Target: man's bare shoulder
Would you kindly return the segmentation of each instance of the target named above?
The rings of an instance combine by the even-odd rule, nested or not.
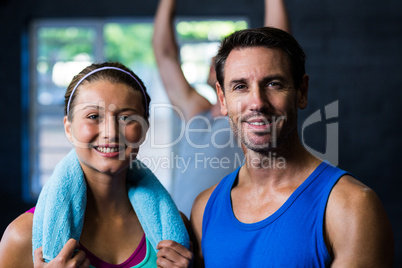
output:
[[[202,224],[204,212],[209,199],[212,193],[218,184],[217,184],[200,193],[196,198],[193,204],[190,219],[191,226],[192,230],[192,234],[191,234],[194,247],[195,267],[204,267],[204,262],[201,249],[202,228]]]
[[[212,193],[218,184],[217,184],[200,193],[196,198],[193,204],[191,213],[190,218],[190,222],[194,232],[195,232],[199,239],[201,239],[202,233],[202,224],[204,212],[208,201]]]
[[[9,225],[6,229],[1,240],[0,245],[0,267],[28,267],[32,266],[32,245],[31,241],[32,237],[32,233],[33,213],[24,213],[18,217],[12,222]]]
[[[331,198],[338,201],[357,201],[363,198],[368,197],[375,194],[373,190],[366,185],[361,182],[350,175],[343,175],[335,185],[331,193]]]
[[[328,212],[347,212],[352,214],[357,213],[359,214],[364,212],[360,209],[367,208],[378,209],[382,209],[381,203],[376,193],[370,188],[350,175],[346,175],[341,177],[334,187],[330,195],[328,203]]]
[[[344,175],[334,187],[330,195],[325,216],[325,225],[327,245],[331,254],[334,258],[334,267],[348,266],[361,267],[367,264],[377,264],[377,267],[388,267],[392,265],[393,253],[393,237],[391,227],[388,218],[379,198],[373,190],[364,184],[349,175]],[[362,259],[361,256],[367,256]]]
[[[206,205],[212,193],[215,189],[218,184],[215,184],[215,185],[205,190],[198,195],[195,200],[193,204],[191,215],[191,217],[201,215],[199,214],[203,215]],[[201,219],[202,221],[202,216]]]

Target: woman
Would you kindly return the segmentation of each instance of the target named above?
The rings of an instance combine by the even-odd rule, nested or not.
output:
[[[147,127],[150,98],[141,80],[130,70],[120,63],[106,63],[90,65],[74,77],[66,92],[64,125],[66,135],[73,145],[86,183],[86,203],[82,229],[78,240],[70,239],[64,244],[56,257],[46,263],[42,256],[42,247],[32,248],[32,231],[34,219],[33,213],[24,213],[9,225],[0,244],[0,267],[102,267],[188,267],[192,259],[192,252],[177,242],[166,240],[161,241],[157,246],[158,253],[151,247],[138,216],[128,196],[127,175],[133,160],[138,152],[139,146],[144,139]],[[34,250],[34,264],[32,258],[32,250]]]

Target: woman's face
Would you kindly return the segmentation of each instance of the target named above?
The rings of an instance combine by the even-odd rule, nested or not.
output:
[[[97,173],[111,174],[117,174],[125,171],[130,166],[130,162],[135,159],[140,145],[145,138],[146,131],[148,126],[147,121],[143,119],[144,109],[142,102],[143,96],[139,91],[135,91],[127,85],[122,83],[114,84],[108,81],[102,80],[80,85],[75,98],[75,105],[72,110],[72,121],[68,121],[67,116],[64,119],[65,130],[67,138],[73,143],[82,167],[86,176]]]

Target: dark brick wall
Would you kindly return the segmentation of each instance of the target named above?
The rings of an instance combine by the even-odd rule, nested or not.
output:
[[[394,0],[364,0],[349,1],[309,0],[303,1],[287,0],[294,35],[306,50],[307,56],[307,70],[310,75],[309,108],[300,113],[300,123],[317,110],[334,101],[339,100],[339,115],[336,121],[339,125],[339,166],[349,171],[377,192],[390,218],[394,229],[396,245],[396,267],[402,266],[402,232],[399,227],[402,226],[402,199],[398,193],[401,186],[402,173],[399,164],[402,141],[400,133],[402,120],[397,112],[402,100],[402,70],[401,66],[402,54],[402,2]],[[0,117],[1,123],[0,142],[0,165],[2,169],[0,177],[0,202],[2,215],[0,219],[0,235],[4,230],[8,223],[20,213],[32,205],[22,202],[22,169],[21,160],[24,152],[21,143],[23,120],[25,116],[21,111],[21,35],[27,30],[30,20],[34,18],[63,18],[134,16],[153,16],[157,4],[156,0],[140,1],[116,0],[112,2],[91,0],[85,1],[74,0],[58,2],[47,0],[0,0],[0,82]],[[187,16],[248,16],[252,27],[261,26],[263,21],[263,0],[178,0],[178,15]],[[325,122],[314,126],[305,132],[307,142],[311,147],[325,150]]]

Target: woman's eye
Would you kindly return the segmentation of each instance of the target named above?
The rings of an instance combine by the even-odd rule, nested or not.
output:
[[[99,119],[99,115],[93,114],[94,115],[89,115],[88,118],[94,120],[95,120]]]
[[[119,120],[124,122],[127,123],[129,121],[130,117],[126,115],[121,115],[123,116],[119,116]]]

